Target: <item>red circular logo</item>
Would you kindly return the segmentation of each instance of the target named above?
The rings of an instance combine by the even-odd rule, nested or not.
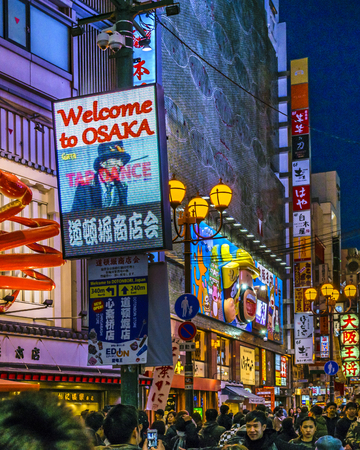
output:
[[[104,303],[103,300],[99,299],[95,299],[92,304],[92,308],[95,313],[99,313],[103,311],[104,307]]]

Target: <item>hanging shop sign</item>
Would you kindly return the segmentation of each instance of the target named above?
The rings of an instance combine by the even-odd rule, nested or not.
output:
[[[321,336],[320,339],[320,355],[321,359],[325,359],[329,358],[329,336]]]
[[[203,240],[190,248],[194,257],[192,261],[192,292],[198,299],[200,306],[200,313],[261,336],[275,342],[282,342],[283,307],[282,280],[252,258],[249,252],[237,247],[228,240],[218,235],[216,240]],[[214,234],[214,230],[203,222],[200,226],[200,232],[205,236]]]
[[[359,357],[360,353],[359,344],[359,334],[358,330],[359,326],[359,319],[357,314],[346,314],[341,316],[340,321],[340,330],[341,332],[340,341],[342,345],[341,349],[342,369],[343,372],[346,377],[356,377],[360,375]]]
[[[313,338],[308,338],[304,339],[295,339],[295,364],[312,364],[313,362],[314,353],[313,348]]]
[[[148,340],[148,259],[147,255],[131,255],[124,258],[102,258],[88,261],[89,323],[88,366],[136,364],[145,364],[147,360]],[[112,260],[115,264],[110,264]]]
[[[64,258],[77,258],[103,254],[126,254],[142,251],[158,250],[171,247],[170,208],[168,204],[168,179],[163,91],[159,85],[148,85],[122,91],[58,101],[54,103],[53,111],[55,126],[56,152]]]
[[[303,236],[310,236],[311,234],[311,229],[310,210],[308,211],[297,212],[293,213],[293,229],[294,237]]]
[[[305,292],[306,288],[295,288],[294,291],[295,311],[295,313],[302,312],[311,312],[311,302],[305,298]]]

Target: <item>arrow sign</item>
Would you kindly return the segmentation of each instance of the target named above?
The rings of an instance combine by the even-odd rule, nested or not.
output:
[[[110,293],[111,291],[111,295],[114,296],[114,288],[111,288],[109,287],[105,290]]]
[[[124,296],[125,295],[126,295],[128,291],[128,289],[125,285],[122,290],[121,290]]]

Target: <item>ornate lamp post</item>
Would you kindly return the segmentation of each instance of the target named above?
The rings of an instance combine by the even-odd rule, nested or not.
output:
[[[338,290],[334,288],[332,284],[326,283],[319,288],[322,295],[326,300],[326,308],[317,312],[315,311],[314,304],[318,296],[318,290],[315,288],[308,288],[305,292],[305,297],[307,300],[312,302],[312,311],[315,316],[320,317],[328,316],[330,319],[330,338],[329,336],[330,344],[330,360],[333,360],[334,356],[334,345],[333,341],[334,333],[334,313],[336,313],[336,304],[339,298],[340,294]],[[351,299],[356,296],[356,287],[352,285],[347,285],[344,290],[345,295],[349,301],[349,306],[345,312],[349,311],[351,307]],[[335,374],[330,377],[330,402],[334,402],[335,393],[334,384],[334,380]]]
[[[196,244],[202,240],[212,239],[221,231],[223,223],[223,212],[229,206],[232,196],[232,190],[220,180],[219,184],[213,187],[210,193],[210,200],[215,209],[220,213],[220,223],[218,228],[212,236],[203,237],[200,232],[199,224],[206,218],[209,210],[209,206],[208,202],[197,194],[197,196],[188,202],[183,211],[177,216],[176,210],[185,198],[186,188],[184,184],[173,176],[169,183],[169,190],[170,204],[173,210],[173,221],[176,235],[172,242],[177,243],[184,243],[184,249],[185,288],[185,293],[192,294],[191,281],[191,243]],[[191,415],[193,411],[193,388],[185,391],[186,398],[185,399],[186,409]],[[186,352],[186,357],[185,374],[190,372],[193,377],[193,369],[192,356],[191,352]]]

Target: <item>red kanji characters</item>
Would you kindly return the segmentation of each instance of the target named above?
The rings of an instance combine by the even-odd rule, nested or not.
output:
[[[350,314],[348,315],[343,317],[342,322],[341,329],[344,330],[348,328],[353,329],[357,329],[356,316],[354,315],[350,315]]]
[[[353,344],[357,345],[359,342],[359,336],[357,331],[355,330],[351,330],[353,331],[343,331],[341,336],[343,345],[349,345]]]
[[[146,68],[142,66],[145,64],[145,60],[142,60],[136,64],[134,64],[134,67],[135,71],[133,75],[137,77],[139,81],[142,79],[142,75],[145,74],[150,74],[150,71]]]
[[[354,377],[359,375],[359,362],[357,361],[352,361],[350,362],[344,362],[343,365],[343,372],[346,377],[353,376],[355,376]]]

